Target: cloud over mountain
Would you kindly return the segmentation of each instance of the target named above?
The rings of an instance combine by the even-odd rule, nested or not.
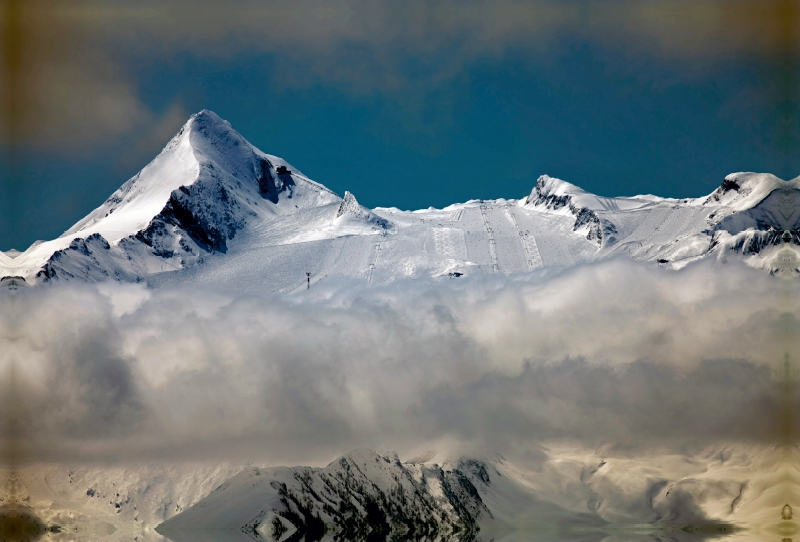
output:
[[[781,438],[787,398],[780,384],[786,359],[793,380],[799,312],[795,285],[738,265],[709,272],[708,264],[696,264],[678,273],[618,260],[579,268],[550,277],[478,278],[465,282],[412,281],[368,289],[343,279],[295,296],[247,295],[183,288],[149,290],[127,285],[61,286],[3,292],[4,376],[11,370],[25,428],[24,451],[31,458],[219,457],[231,454],[275,460],[324,460],[343,450],[363,446],[407,452],[439,446],[521,449],[555,438],[589,446],[678,447],[723,441],[770,442]]]

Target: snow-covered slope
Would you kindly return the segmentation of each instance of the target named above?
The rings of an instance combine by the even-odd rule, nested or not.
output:
[[[334,539],[357,540],[397,538],[438,540],[451,538],[455,534],[469,541],[479,531],[483,539],[502,539],[510,532],[524,533],[537,539],[572,539],[569,534],[607,533],[595,539],[627,532],[627,540],[639,535],[643,539],[681,539],[694,531],[713,537],[745,527],[752,536],[755,524],[767,529],[780,527],[781,507],[797,496],[792,488],[794,472],[786,467],[796,460],[796,449],[721,446],[692,456],[666,454],[636,458],[622,453],[617,457],[573,449],[543,449],[513,462],[499,455],[483,459],[464,458],[434,462],[434,457],[402,463],[395,454],[380,455],[368,450],[356,450],[321,468],[249,468],[227,481],[200,502],[162,524],[158,531],[176,540],[192,540],[201,531],[250,532],[272,540],[317,540],[324,534]]]
[[[0,488],[0,502],[18,501],[30,506],[46,525],[57,525],[74,540],[161,540],[160,536],[152,536],[157,525],[199,501],[217,486],[241,470],[241,465],[236,466],[226,463],[199,463],[186,462],[174,464],[139,464],[111,465],[61,464],[29,464],[13,473],[15,497],[11,497],[8,485],[10,472],[0,470],[0,481],[6,481]]]
[[[99,207],[56,240],[36,243],[24,252],[0,253],[0,277],[22,277],[27,284],[58,280],[106,281],[146,281],[153,286],[194,283],[287,292],[303,286],[309,272],[313,282],[339,274],[381,284],[405,277],[449,277],[475,273],[520,273],[543,267],[572,265],[622,255],[679,269],[693,260],[710,257],[723,263],[733,256],[773,274],[796,275],[800,266],[800,178],[787,182],[767,174],[737,173],[727,176],[719,188],[707,197],[680,200],[648,196],[609,198],[592,195],[567,182],[542,175],[528,197],[517,200],[470,201],[440,209],[404,211],[394,208],[366,209],[347,191],[343,199],[303,175],[286,162],[256,149],[214,113],[203,111],[193,116],[158,156]]]
[[[427,454],[402,462],[395,453],[378,454],[364,449],[351,452],[322,467],[247,467],[242,470],[226,464],[199,463],[110,466],[62,465],[29,465],[14,474],[16,498],[32,508],[46,525],[58,525],[75,540],[161,540],[154,528],[174,541],[269,540],[279,541],[324,540],[474,540],[477,533],[484,540],[618,540],[699,540],[690,534],[699,532],[712,537],[742,529],[747,540],[775,540],[775,533],[797,532],[795,523],[780,519],[784,504],[797,502],[799,451],[793,446],[723,444],[691,453],[605,451],[552,443],[509,458]],[[8,487],[0,487],[0,499],[8,503]]]
[[[490,514],[482,502],[472,481],[486,475],[482,464],[475,462],[462,462],[444,467],[436,465],[403,465],[395,455],[381,456],[369,450],[356,450],[321,469],[302,467],[288,468],[248,469],[227,481],[196,505],[161,525],[158,530],[165,533],[177,530],[214,529],[266,531],[271,535],[275,532],[287,537],[296,531],[316,540],[327,530],[335,531],[348,540],[364,539],[371,535],[384,537],[390,534],[400,534],[418,539],[457,533],[473,533],[477,531],[477,522]]]
[[[156,159],[109,197],[107,201],[57,239],[35,244],[22,254],[1,260],[5,275],[23,276],[28,283],[57,279],[101,280],[109,278],[136,282],[153,274],[180,269],[201,263],[206,256],[226,252],[229,244],[241,230],[274,218],[310,208],[338,205],[341,199],[331,191],[308,179],[282,159],[259,152],[225,122],[212,112],[202,111],[190,119]]]

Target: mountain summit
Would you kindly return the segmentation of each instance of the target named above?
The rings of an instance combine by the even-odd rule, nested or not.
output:
[[[185,268],[202,263],[204,256],[226,252],[228,243],[250,224],[311,207],[337,203],[342,200],[331,191],[307,178],[285,161],[257,150],[226,122],[212,112],[204,110],[192,116],[155,159],[118,189],[100,206],[55,240],[34,245],[13,261],[13,272],[32,282],[62,279],[102,280],[106,278],[138,281],[154,273]]]
[[[0,253],[0,277],[30,284],[51,281],[147,281],[152,287],[190,282],[284,291],[303,287],[310,272],[314,281],[337,275],[361,278],[369,282],[387,282],[403,277],[456,277],[474,273],[517,273],[548,266],[568,266],[623,254],[673,268],[710,256],[721,262],[734,256],[776,275],[792,276],[800,272],[800,178],[787,182],[768,174],[738,173],[728,175],[717,190],[707,197],[681,200],[649,196],[610,198],[593,195],[567,182],[543,175],[528,196],[518,200],[475,200],[441,209],[407,212],[394,208],[366,209],[348,191],[343,198],[303,175],[285,160],[259,151],[214,112],[204,110],[192,116],[161,153],[96,209],[55,240],[36,243],[22,253]]]

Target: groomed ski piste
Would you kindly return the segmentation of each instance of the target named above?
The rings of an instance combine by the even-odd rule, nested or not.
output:
[[[177,284],[289,293],[305,286],[309,272],[312,284],[337,276],[356,278],[375,284],[425,277],[448,278],[497,273],[509,275],[545,268],[560,268],[622,256],[676,269],[708,257],[722,263],[735,257],[775,275],[795,276],[800,266],[800,178],[786,182],[769,174],[735,173],[727,176],[718,189],[705,198],[675,199],[646,196],[608,198],[590,194],[567,182],[543,174],[528,195],[519,199],[473,200],[439,209],[404,211],[394,208],[366,209],[349,191],[342,197],[307,177],[285,160],[257,150],[215,113],[203,111],[193,116],[152,162],[126,183],[102,205],[55,240],[34,243],[28,250],[0,253],[0,278],[30,285],[56,281],[102,281],[145,282],[154,288]]]
[[[367,287],[407,280],[456,280],[464,277],[537,273],[616,258],[633,259],[676,271],[703,259],[721,267],[734,258],[774,276],[795,277],[800,271],[800,178],[787,182],[768,174],[733,173],[706,198],[678,199],[643,196],[608,198],[590,194],[567,182],[544,175],[521,199],[473,200],[434,210],[365,209],[349,191],[341,197],[282,159],[257,150],[215,113],[202,111],[192,117],[162,152],[102,205],[55,240],[36,243],[23,252],[0,252],[0,283],[10,288],[65,283],[143,283],[152,290],[175,287],[290,294],[327,280],[354,279]],[[699,535],[730,534],[743,524],[764,526],[764,540],[794,527],[774,516],[788,500],[797,500],[796,448],[722,445],[687,454],[626,455],[554,445],[520,457],[451,454],[441,449],[410,458],[364,449],[349,452],[326,466],[259,467],[220,463],[99,466],[57,464],[22,466],[15,475],[14,496],[36,511],[47,525],[59,525],[65,539],[161,540],[161,533],[173,540],[296,540],[413,538],[431,540],[527,540],[534,532],[537,540],[629,540],[641,536],[680,540]],[[12,498],[7,484],[2,499]]]

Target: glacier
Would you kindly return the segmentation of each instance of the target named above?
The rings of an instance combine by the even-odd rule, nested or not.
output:
[[[606,198],[545,174],[519,199],[473,200],[438,209],[365,208],[349,190],[341,197],[281,158],[260,152],[213,112],[195,114],[152,162],[59,238],[0,254],[0,283],[8,287],[3,321],[7,364],[20,370],[16,384],[37,413],[75,409],[79,416],[103,418],[99,433],[80,433],[78,422],[46,424],[48,450],[89,449],[92,436],[116,426],[126,434],[98,442],[129,463],[111,466],[82,463],[25,464],[0,489],[0,500],[20,499],[47,522],[88,538],[161,540],[154,528],[177,541],[213,539],[209,532],[228,532],[233,540],[366,539],[513,540],[532,532],[541,540],[691,539],[695,535],[727,535],[744,525],[751,540],[793,536],[794,524],[778,521],[786,501],[797,502],[797,446],[742,438],[773,414],[772,380],[729,360],[772,366],[789,340],[782,333],[798,309],[787,305],[796,283],[767,278],[800,274],[800,178],[787,182],[769,174],[733,173],[708,197],[676,199],[648,195]],[[484,408],[487,399],[505,416],[505,399],[524,398],[525,426],[544,420],[564,431],[566,441],[544,439],[521,455],[439,450],[412,457],[362,448],[313,466],[276,467],[219,461],[146,464],[141,455],[161,429],[185,451],[201,429],[226,446],[235,447],[237,432],[259,436],[270,447],[281,445],[280,432],[266,432],[263,413],[275,413],[275,404],[252,393],[296,395],[303,408],[312,409],[297,390],[326,379],[348,385],[328,390],[354,410],[343,426],[324,418],[331,435],[352,425],[402,441],[396,430],[426,411],[397,409],[425,397],[446,398],[453,411]],[[601,391],[571,412],[563,406],[578,401],[531,366],[582,367],[581,363],[647,365],[641,357],[653,357],[653,368],[677,366],[676,373],[608,371],[622,384],[614,388],[588,368],[584,381],[566,371],[565,389],[588,395],[580,382]],[[678,441],[678,452],[659,445],[640,451],[594,445],[593,434],[616,423],[645,441],[660,433]],[[669,434],[669,416],[683,400],[699,410],[699,393],[721,407],[693,413],[690,428],[709,440],[682,448],[685,433]],[[117,419],[102,398],[120,403],[119,389],[132,391],[129,403],[141,426]],[[721,387],[699,381],[690,364],[711,357],[721,360],[711,376]],[[299,296],[276,295],[304,290],[308,286],[333,300],[293,307]],[[530,371],[524,386],[502,387],[482,400],[472,384],[488,389],[494,379],[519,382]],[[341,304],[334,293],[339,280],[369,296]],[[399,414],[395,426],[375,414],[373,399]],[[729,279],[716,293],[704,280],[711,275]],[[572,267],[544,285],[537,275]],[[578,443],[569,441],[569,420],[577,422]],[[224,425],[197,406],[214,406]],[[707,419],[732,430],[719,437]],[[407,309],[430,297],[429,311]],[[221,288],[235,290],[237,296],[213,298]],[[386,317],[393,302],[405,318]],[[458,280],[462,277],[496,277],[483,283]],[[622,410],[630,410],[642,425],[633,426]],[[628,403],[616,396],[632,388]],[[407,386],[422,381],[425,393]],[[637,378],[653,383],[648,393]],[[25,288],[52,283],[60,288]],[[729,369],[740,379],[723,379]],[[480,428],[464,424],[467,435]],[[356,445],[376,443],[365,436]]]
[[[570,183],[543,174],[528,196],[519,199],[473,200],[439,209],[404,211],[394,208],[365,209],[349,191],[343,198],[306,176],[286,161],[256,149],[218,115],[205,110],[193,115],[161,153],[100,206],[55,240],[37,242],[23,252],[12,250],[0,254],[0,281],[31,285],[55,281],[99,281],[144,282],[153,287],[177,284],[207,285],[287,293],[305,287],[308,272],[312,283],[338,276],[362,279],[368,283],[386,283],[403,278],[448,278],[490,273],[515,274],[543,268],[560,268],[622,256],[676,269],[707,257],[724,265],[728,258],[738,258],[773,275],[794,276],[800,273],[800,177],[787,182],[769,174],[732,173],[707,197],[683,199],[642,196],[609,198],[591,194]]]

